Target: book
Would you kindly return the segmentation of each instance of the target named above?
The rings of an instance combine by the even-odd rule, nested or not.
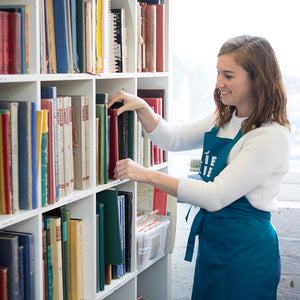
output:
[[[87,96],[85,96],[85,138],[86,142],[85,145],[86,163],[86,187],[89,188],[90,186],[90,165],[89,167],[90,160],[90,156],[89,151],[90,153],[90,149],[89,144],[90,146],[89,135],[90,130],[89,128],[90,124],[89,119],[89,97]]]
[[[63,286],[62,263],[62,251],[61,228],[61,218],[54,216],[46,216],[43,218],[49,218],[50,243],[51,251],[51,261],[53,276],[53,299],[63,299]]]
[[[12,213],[16,213],[19,212],[19,178],[18,145],[18,106],[19,106],[18,102],[8,102],[4,101],[0,103],[0,109],[4,109],[9,111],[10,115],[9,122],[9,143],[10,155],[9,159],[10,171],[10,176],[14,179],[10,181],[11,185],[11,190],[12,202],[11,200],[12,208]]]
[[[58,133],[57,124],[57,91],[56,87],[41,87],[41,109],[48,109],[48,204],[54,204],[59,197],[58,174],[58,148],[57,137]]]
[[[118,201],[118,197],[116,189],[110,189],[102,191],[96,194],[96,202],[104,204],[104,233],[105,255],[105,265],[114,265],[122,263],[123,260],[122,255],[121,239],[119,222]]]
[[[119,159],[129,158],[134,159],[134,112],[132,111],[127,111],[118,116],[118,129],[119,149]],[[119,107],[120,103],[116,103],[116,106],[112,106],[115,107]]]
[[[85,73],[86,71],[86,66],[85,39],[85,0],[76,0],[76,19],[77,39],[78,59],[79,69],[81,73]]]
[[[52,300],[53,298],[53,270],[52,265],[51,250],[50,231],[50,221],[49,217],[44,217],[43,215],[44,226],[44,230],[46,233],[46,243],[47,263],[47,269],[46,267],[47,276],[48,282],[47,280],[47,285],[46,287],[49,300]]]
[[[70,68],[70,72],[72,73],[76,72],[74,71],[73,56],[72,37],[71,19],[70,2],[70,0],[66,0],[67,19],[67,26],[69,49]]]
[[[57,72],[60,73],[70,73],[71,69],[70,62],[69,35],[68,30],[68,18],[67,5],[66,0],[63,1],[59,0],[53,0],[53,10],[54,22],[55,40],[56,50]]]
[[[116,265],[113,266],[113,279],[118,279],[122,278],[125,274],[126,273],[125,258],[125,195],[119,194],[118,192],[118,213],[120,232],[121,243],[122,257],[122,261],[120,264]]]
[[[111,11],[114,15],[114,38],[115,50],[116,56],[115,54],[116,66],[116,72],[127,72],[127,59],[126,55],[127,51],[126,46],[127,48],[126,41],[126,37],[125,16],[125,9],[123,8],[119,8],[117,9],[111,9]]]
[[[95,3],[95,51],[96,55],[95,56],[95,73],[101,73],[102,71],[103,64],[102,53],[102,0],[96,0]]]
[[[92,7],[91,2],[87,1],[85,1],[85,44],[86,64],[86,72],[93,72],[93,57],[92,38]]]
[[[125,213],[125,258],[124,256],[125,264],[125,271],[127,272],[131,272],[131,259],[132,241],[133,241],[132,237],[132,233],[133,213],[133,193],[128,191],[118,191],[119,196],[120,195],[124,195],[125,199],[125,207],[124,205]]]
[[[38,207],[37,184],[38,186],[37,179],[37,135],[36,120],[36,116],[37,106],[35,102],[31,102],[31,155],[32,183],[32,209],[36,209]]]
[[[20,299],[24,299],[24,247],[19,245],[18,248],[19,267],[19,297]]]
[[[48,72],[51,73],[57,73],[56,49],[55,31],[54,22],[53,1],[54,0],[45,0],[45,17],[46,23],[45,21],[46,33],[46,50],[48,62]]]
[[[29,47],[28,42],[29,44],[28,37],[28,5],[18,5],[12,4],[14,5],[2,5],[0,6],[0,10],[6,11],[7,13],[16,12],[20,14],[20,26],[18,25],[17,31],[20,30],[19,33],[19,37],[15,36],[14,39],[10,34],[10,41],[20,43],[19,48],[20,46],[20,56],[17,60],[21,60],[14,63],[20,64],[21,72],[22,73],[24,74],[29,73]],[[16,30],[15,32],[11,32],[12,34],[16,34]]]
[[[73,62],[73,72],[79,72],[78,56],[77,45],[77,32],[76,13],[77,15],[76,6],[76,0],[70,0],[70,16],[71,30],[71,34],[72,44],[71,42],[72,48],[72,52],[73,58],[72,56]]]
[[[99,174],[99,184],[104,184],[108,182],[108,175],[110,155],[109,154],[109,139],[108,128],[111,126],[108,126],[108,118],[107,105],[108,93],[96,94],[96,116],[99,120],[98,144]]]
[[[39,111],[36,111],[36,127],[37,145],[37,182],[39,183],[37,187],[37,192],[39,199],[41,196],[41,154],[41,150],[42,132],[42,120],[43,114],[41,110],[37,110]]]
[[[165,70],[165,4],[152,4],[156,6],[156,72],[164,72]]]
[[[22,61],[21,40],[21,13],[20,13],[16,11],[12,11],[10,12],[9,13],[9,73],[12,74],[21,74],[22,72]]]
[[[64,100],[63,97],[57,97],[57,121],[58,133],[57,137],[58,149],[58,168],[59,198],[65,197],[65,184],[64,163],[64,111],[63,104]]]
[[[42,114],[42,119],[41,140],[41,199],[41,203],[42,207],[43,207],[47,206],[49,202],[48,197],[48,144],[49,135],[48,124],[48,116],[49,110],[43,109],[41,110]]]
[[[18,255],[18,237],[14,235],[15,236],[5,235],[0,235],[0,266],[7,267],[8,269],[7,273],[8,293],[8,299],[19,300],[19,265],[18,260],[19,262]]]
[[[97,242],[98,240],[97,247],[97,259],[98,263],[97,266],[98,282],[97,280],[98,287],[98,291],[102,291],[104,290],[105,282],[105,254],[104,233],[104,204],[100,203],[96,203],[96,212],[98,216],[97,229],[98,227],[97,238]]]
[[[3,70],[2,74],[9,74],[9,12],[3,11],[0,13],[2,14],[3,22],[3,34],[2,32],[3,40]]]
[[[143,98],[149,105],[154,111],[156,113],[163,117],[163,102],[162,98],[152,98],[146,97],[148,98]],[[161,164],[163,161],[163,152],[157,145],[153,144],[152,143],[153,157],[153,163],[156,164]]]
[[[3,23],[4,13],[6,13],[0,10],[0,74],[4,74],[4,30],[8,30],[5,28],[4,27],[4,21]]]
[[[74,171],[73,156],[72,149],[73,151],[72,142],[72,122],[71,97],[67,96],[62,96],[63,114],[63,118],[64,116],[63,123],[63,159],[64,171],[64,175],[65,197],[74,191]]]
[[[10,183],[11,179],[10,168],[10,158],[9,135],[9,121],[10,115],[9,111],[4,110],[0,110],[0,161],[1,197],[2,207],[1,212],[7,214],[12,214],[11,193],[11,187]]]
[[[43,225],[42,238],[42,249],[43,267],[43,293],[44,299],[49,299],[48,292],[48,282],[47,257],[47,233],[45,229],[44,231],[44,227]]]
[[[52,210],[44,214],[44,216],[52,216],[59,217],[61,220],[61,229],[60,227],[61,233],[61,248],[62,262],[63,284],[63,289],[64,299],[68,299],[68,296],[70,292],[70,247],[69,242],[70,244],[69,235],[69,222],[70,214],[65,205]]]
[[[146,33],[145,48],[146,72],[156,72],[156,6],[149,5],[145,5],[145,29]]]
[[[7,300],[8,300],[8,295],[7,284],[8,286],[7,278],[8,268],[3,266],[0,266],[0,299]]]
[[[109,159],[109,178],[112,179],[114,178],[114,171],[116,164],[116,163],[119,159],[119,136],[118,131],[119,133],[118,126],[118,122],[117,109],[111,107],[111,108],[108,109],[108,114],[110,118],[109,137],[109,154],[110,152]]]
[[[30,300],[35,298],[35,244],[34,237],[33,233],[24,232],[8,230],[0,231],[0,236],[4,235],[9,236],[18,236],[18,246],[23,247],[22,256],[23,254],[22,262],[23,260],[24,275],[23,273],[24,281],[24,300]],[[20,260],[20,255],[19,258]]]
[[[74,219],[70,218],[70,248],[71,270],[71,299],[78,300],[84,299],[83,298],[83,250],[82,248],[83,244],[83,240],[82,231],[83,221],[80,219]]]
[[[86,170],[86,122],[86,109],[85,96],[72,96],[72,100],[73,116],[72,120],[73,126],[73,135],[72,133],[73,141],[73,151],[74,161],[75,183],[75,189],[86,189],[86,179],[87,175]]]

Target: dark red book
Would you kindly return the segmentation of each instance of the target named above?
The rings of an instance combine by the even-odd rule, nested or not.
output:
[[[8,299],[7,282],[7,276],[8,268],[6,267],[0,266],[0,299],[2,300],[6,300]]]
[[[0,74],[3,74],[4,68],[4,64],[3,66],[4,62],[3,63],[4,56],[3,58],[4,49],[3,30],[3,11],[0,11]]]
[[[110,117],[109,138],[109,178],[113,180],[114,169],[116,165],[116,163],[119,159],[119,155],[118,134],[118,122],[117,109],[112,108],[108,108],[108,116]]]
[[[17,12],[9,12],[9,73],[12,74],[20,74],[22,73],[21,64],[21,13]]]
[[[1,74],[9,74],[9,12],[3,11],[2,10],[3,22],[3,73]]]

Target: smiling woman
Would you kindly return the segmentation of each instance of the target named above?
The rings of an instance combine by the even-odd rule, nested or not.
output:
[[[279,1],[268,0],[264,1],[255,0],[245,9],[244,4],[236,0],[229,0],[225,2],[220,0],[210,1],[203,1],[189,0],[184,6],[180,0],[173,0],[174,19],[182,22],[174,22],[173,49],[174,54],[173,69],[174,104],[169,109],[169,120],[174,123],[183,122],[206,115],[214,109],[211,99],[211,92],[214,88],[216,81],[215,67],[218,47],[228,38],[242,34],[252,34],[266,37],[272,45],[276,53],[281,69],[288,102],[287,103],[288,116],[291,123],[291,145],[290,168],[289,173],[283,179],[283,183],[300,183],[300,77],[299,73],[300,65],[299,55],[300,51],[300,39],[295,38],[299,33],[298,18],[299,0]],[[183,172],[188,173],[188,162],[191,156],[198,157],[202,154],[198,151],[191,152],[169,153],[169,169],[172,174],[176,175]],[[290,194],[295,187],[281,190],[288,192],[279,194],[281,199],[289,199],[300,200],[300,193]],[[182,171],[182,165],[187,167]],[[181,166],[180,172],[176,171]]]

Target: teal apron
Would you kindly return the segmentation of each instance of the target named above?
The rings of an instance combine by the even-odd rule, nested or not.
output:
[[[277,235],[270,221],[271,213],[255,209],[244,195],[228,206],[216,212],[210,212],[201,208],[194,219],[188,241],[185,260],[192,261],[195,239],[197,234],[199,242],[192,295],[192,300],[200,299],[207,300],[275,300],[280,276],[280,259]],[[215,127],[211,131],[205,133],[202,159],[200,169],[201,179],[207,182],[211,181],[226,167],[228,154],[232,148],[242,135],[241,130],[234,139],[216,137],[219,128]]]

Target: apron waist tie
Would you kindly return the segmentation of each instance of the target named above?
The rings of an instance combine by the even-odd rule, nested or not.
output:
[[[192,260],[194,250],[196,235],[198,235],[200,231],[203,221],[206,211],[205,209],[200,209],[200,210],[195,217],[192,224],[188,240],[187,245],[186,253],[185,256],[185,260],[191,262]]]

